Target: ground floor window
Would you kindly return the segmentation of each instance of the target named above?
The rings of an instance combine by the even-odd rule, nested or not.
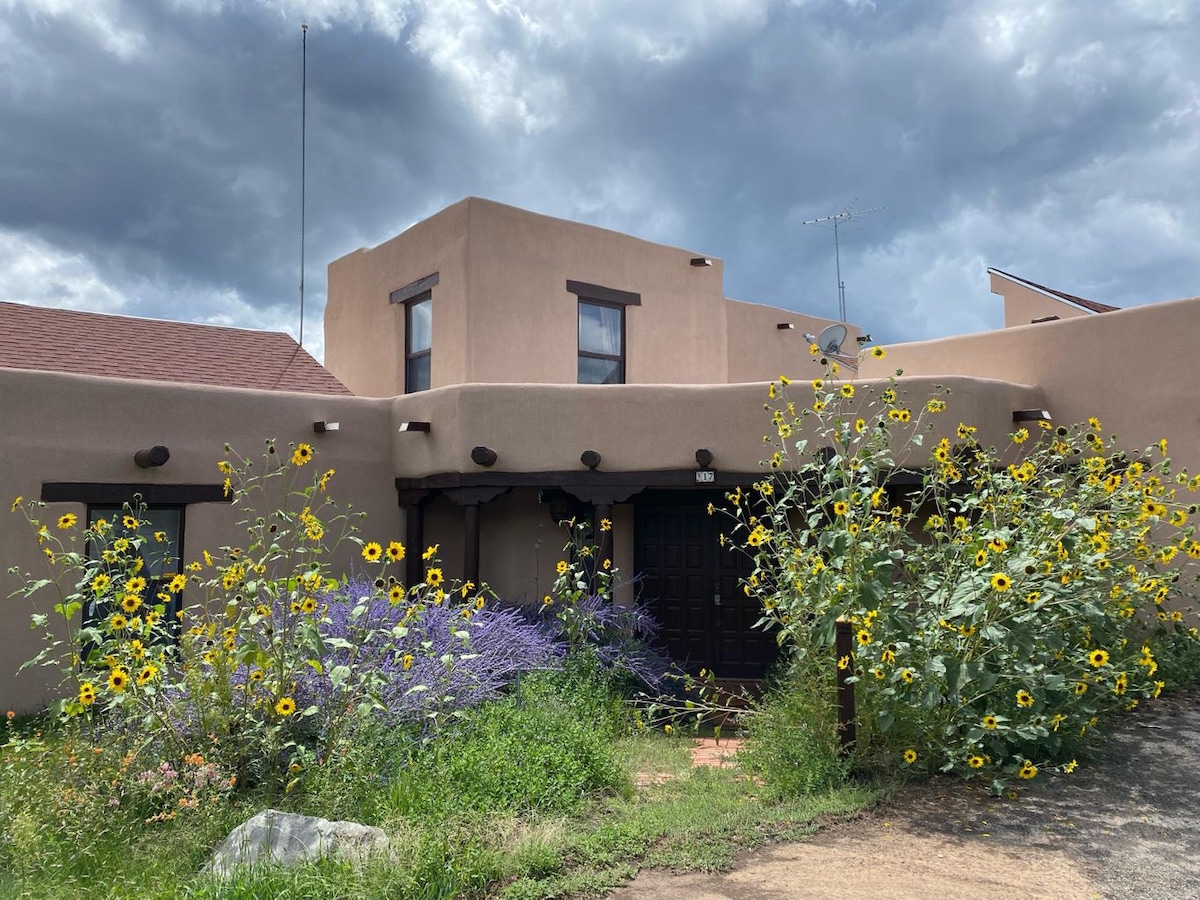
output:
[[[101,519],[111,526],[112,540],[104,545],[88,545],[89,558],[105,562],[105,551],[113,552],[115,542],[124,539],[137,546],[137,556],[142,562],[138,573],[146,583],[140,595],[144,607],[152,608],[161,603],[165,605],[163,616],[169,634],[177,634],[178,613],[182,606],[182,592],[171,593],[168,588],[171,579],[182,572],[182,550],[184,526],[184,508],[180,506],[152,506],[136,511],[136,527],[127,529],[127,519],[134,518],[129,507],[105,504],[88,504],[88,526],[93,529]],[[118,612],[119,599],[103,603],[93,600],[86,604],[83,613],[83,627],[95,626]]]

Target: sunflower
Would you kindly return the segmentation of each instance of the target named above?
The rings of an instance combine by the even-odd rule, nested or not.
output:
[[[295,701],[290,697],[282,697],[276,703],[274,709],[277,715],[286,717],[291,715],[295,712],[296,706]]]
[[[306,596],[300,603],[300,610],[301,612],[310,614],[316,611],[318,605],[316,599],[310,596]]]
[[[108,680],[109,688],[115,693],[123,693],[129,683],[129,674],[124,668],[118,667],[111,670]]]
[[[412,666],[414,661],[414,657],[410,654],[405,654],[402,658],[401,662],[405,671],[410,670]]]
[[[977,755],[972,755],[967,758],[967,765],[973,769],[978,769],[982,768],[985,762],[984,757]]]
[[[122,596],[121,603],[121,607],[125,613],[133,614],[143,604],[141,599],[137,594],[127,593]]]
[[[1016,702],[1019,707],[1026,708],[1030,708],[1034,704],[1034,700],[1033,696],[1023,689],[1016,692]]]
[[[91,581],[91,587],[94,593],[98,595],[103,594],[108,588],[111,582],[110,577],[106,574],[100,573]]]
[[[94,686],[91,682],[85,682],[80,685],[78,699],[80,704],[85,707],[92,705],[96,699],[96,690]]]
[[[305,443],[301,443],[296,446],[291,456],[291,463],[296,466],[301,466],[306,464],[311,461],[314,455],[312,447]]]
[[[122,519],[123,526],[126,530],[135,531],[140,525],[139,520],[130,515],[124,515]]]
[[[146,664],[140,671],[137,677],[137,681],[138,685],[145,685],[154,679],[157,675],[158,671],[157,667],[152,664]]]
[[[1082,695],[1086,693],[1088,689],[1088,682],[1081,681],[1077,682],[1074,688],[1074,692],[1077,696]]]
[[[987,551],[984,549],[980,549],[976,554],[974,558],[974,563],[977,568],[981,567],[986,564],[988,557]]]
[[[109,621],[109,628],[113,631],[122,631],[128,627],[128,622],[125,616],[118,614],[114,614]]]
[[[1011,586],[1011,580],[1004,573],[994,573],[990,580],[992,588],[998,592],[1006,592]]]
[[[1018,773],[1019,777],[1024,780],[1030,780],[1036,777],[1039,769],[1029,760],[1025,760]]]
[[[1088,661],[1093,667],[1100,668],[1107,664],[1109,660],[1109,656],[1107,652],[1102,649],[1095,649],[1089,654]]]
[[[913,749],[909,748],[904,751],[903,756],[905,764],[910,765],[914,764],[918,758],[917,752]]]
[[[386,550],[386,554],[390,562],[398,562],[404,559],[406,551],[404,546],[399,541],[391,541]]]
[[[75,526],[78,520],[76,515],[73,513],[67,513],[61,516],[60,516],[57,522],[57,527],[63,530],[67,530]]]
[[[886,357],[886,350],[884,347],[876,345],[870,351],[873,358],[878,359],[882,359]]]
[[[124,590],[129,593],[139,594],[145,590],[147,583],[145,578],[140,576],[134,576],[125,582]]]
[[[380,544],[376,542],[369,542],[362,549],[361,554],[364,559],[370,562],[378,561],[382,557],[383,550]]]
[[[849,508],[848,504],[844,501],[838,501],[833,504],[833,511],[836,516],[845,516]]]
[[[563,560],[559,560],[556,565],[556,571],[558,575],[565,575],[569,568],[568,563]]]
[[[853,385],[849,384],[843,384],[840,388],[840,395],[844,398],[849,399],[854,397],[855,393],[855,389]]]
[[[393,605],[399,604],[404,598],[405,592],[402,586],[398,585],[393,585],[389,590],[388,594],[389,598],[389,602]]]
[[[428,585],[435,587],[442,584],[444,580],[443,574],[441,568],[429,568],[426,572],[425,580]]]
[[[175,574],[172,578],[167,587],[168,591],[171,593],[178,593],[186,587],[187,583],[187,576],[182,574]]]
[[[995,730],[998,725],[998,721],[996,717],[992,715],[985,715],[982,720],[983,727],[988,730]]]
[[[862,629],[857,632],[857,640],[860,645],[865,646],[869,645],[872,641],[872,637],[870,631],[867,629]]]

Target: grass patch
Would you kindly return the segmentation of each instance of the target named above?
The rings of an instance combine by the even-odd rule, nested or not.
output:
[[[365,730],[322,774],[273,802],[291,811],[381,825],[393,840],[391,854],[356,868],[330,859],[285,870],[267,867],[245,869],[221,883],[199,874],[215,843],[266,803],[254,796],[224,796],[161,820],[145,821],[151,809],[105,787],[153,762],[140,760],[122,775],[122,758],[79,744],[42,722],[10,725],[8,744],[0,748],[0,900],[7,898],[174,898],[197,900],[276,898],[368,900],[589,897],[603,895],[646,867],[716,871],[729,869],[739,851],[775,839],[799,839],[812,832],[823,817],[846,815],[872,803],[880,791],[853,786],[780,801],[737,769],[691,768],[688,739],[655,733],[627,734],[597,685],[577,673],[564,676],[572,690],[548,678],[531,678],[519,697],[495,702],[464,718],[461,727],[423,745],[416,734]],[[648,773],[667,779],[635,788],[635,775]],[[600,723],[587,715],[604,709]]]

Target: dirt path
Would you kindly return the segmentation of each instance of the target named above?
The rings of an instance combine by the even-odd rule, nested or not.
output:
[[[857,820],[822,831],[808,842],[777,845],[742,855],[733,871],[716,875],[645,872],[612,896],[612,900],[639,900],[686,897],[690,900],[736,900],[766,898],[845,900],[919,898],[1025,898],[1175,900],[1200,897],[1200,694],[1165,702],[1123,721],[1102,758],[1070,776],[1050,776],[1023,789],[1019,800],[994,800],[978,789],[950,781],[908,786],[888,805]]]

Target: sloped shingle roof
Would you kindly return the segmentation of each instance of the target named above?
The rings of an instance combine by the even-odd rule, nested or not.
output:
[[[0,367],[50,371],[98,376],[268,390],[347,395],[351,392],[288,335],[281,333],[74,311],[0,302]]]
[[[1020,284],[1025,285],[1076,305],[1095,313],[1117,311],[1121,308],[1090,300],[1059,291],[992,267],[989,271],[993,271],[1002,276]]]

